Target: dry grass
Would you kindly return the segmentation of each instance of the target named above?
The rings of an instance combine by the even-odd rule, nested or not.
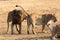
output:
[[[23,22],[22,29],[22,34],[20,35],[18,35],[16,29],[15,31],[15,27],[14,30],[15,34],[14,35],[10,35],[10,31],[11,33],[10,28],[8,34],[5,34],[7,26],[7,21],[6,23],[7,17],[8,12],[14,9],[16,9],[15,5],[17,4],[22,6],[29,14],[32,14],[32,18],[33,18],[35,24],[36,17],[37,18],[39,17],[43,14],[50,13],[55,14],[55,15],[59,21],[60,19],[60,14],[59,16],[60,10],[60,0],[21,0],[17,1],[13,0],[14,1],[0,1],[0,40],[20,40],[20,38],[25,38],[38,37],[46,35],[49,36],[50,34],[50,32],[48,28],[45,28],[46,33],[45,34],[41,33],[39,33],[36,35],[32,35],[31,29],[30,31],[30,35],[27,35],[27,26],[26,21]],[[35,25],[36,26],[35,29],[36,32],[41,32],[41,27],[39,25],[38,27]],[[20,7],[19,9],[21,9]],[[30,11],[27,11],[28,10]],[[48,39],[47,38],[47,40],[48,40]]]

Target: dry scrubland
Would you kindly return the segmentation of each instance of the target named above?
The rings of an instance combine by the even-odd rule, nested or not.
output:
[[[27,35],[27,28],[26,19],[22,24],[22,34],[20,35],[18,35],[15,29],[15,26],[14,29],[14,33],[16,34],[12,35],[9,33],[11,32],[10,28],[8,34],[5,34],[7,26],[7,22],[6,19],[7,21],[7,16],[8,12],[14,9],[16,9],[15,5],[17,4],[22,6],[26,11],[27,12],[30,14],[32,14],[32,19],[33,17],[34,23],[35,23],[36,18],[41,17],[42,14],[49,14],[47,13],[55,14],[55,15],[59,21],[60,19],[60,0],[14,0],[10,1],[12,0],[8,0],[6,1],[0,1],[0,40],[21,40],[23,38],[31,38],[31,39],[35,37],[38,37],[39,39],[39,37],[47,35],[48,37],[50,35],[50,31],[46,26],[45,31],[47,32],[44,33],[39,33],[40,31],[41,32],[41,28],[43,27],[37,26],[35,25],[35,31],[39,34],[33,35],[30,29],[30,35]],[[17,8],[20,9],[22,8]],[[30,39],[25,39],[28,40]],[[49,39],[44,39],[47,40]],[[28,12],[28,10],[29,10],[29,11]],[[35,40],[35,39],[34,38],[34,40]],[[43,39],[42,38],[42,40],[43,40]],[[55,40],[56,40],[56,39],[55,38]]]

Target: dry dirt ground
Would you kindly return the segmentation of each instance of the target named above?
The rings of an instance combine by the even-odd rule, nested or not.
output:
[[[51,34],[50,30],[46,27],[44,31],[45,31],[45,33],[41,33],[41,31],[42,27],[40,26],[35,25],[35,31],[38,33],[36,35],[32,34],[32,30],[31,32],[32,26],[30,29],[30,33],[31,34],[27,35],[27,26],[26,21],[27,20],[23,21],[22,26],[22,34],[19,35],[15,29],[16,29],[14,26],[14,35],[11,35],[11,31],[9,27],[9,31],[7,35],[6,33],[7,27],[7,16],[9,11],[16,9],[16,8],[15,5],[17,4],[22,6],[25,10],[27,12],[30,14],[32,14],[32,18],[33,18],[35,24],[36,17],[37,19],[39,17],[43,14],[49,14],[47,13],[55,14],[55,16],[56,16],[58,20],[60,20],[60,0],[7,0],[5,1],[0,1],[0,40],[50,40],[49,36],[50,36]],[[17,9],[21,9],[22,8],[17,8]],[[58,39],[53,39],[56,40],[60,40]],[[28,10],[29,10],[29,11],[28,12]],[[59,23],[60,23],[60,22],[59,22]]]

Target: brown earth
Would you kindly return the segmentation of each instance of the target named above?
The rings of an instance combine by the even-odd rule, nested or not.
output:
[[[42,14],[49,14],[47,13],[55,14],[55,16],[56,16],[58,20],[60,20],[60,0],[12,0],[14,1],[10,0],[6,0],[8,1],[0,1],[0,40],[21,40],[23,38],[28,38],[26,40],[28,40],[30,39],[29,38],[34,38],[36,37],[37,38],[46,36],[50,36],[51,33],[49,29],[46,27],[44,31],[46,32],[44,33],[40,33],[42,28],[42,27],[35,25],[35,31],[39,34],[33,35],[31,30],[32,28],[31,26],[30,31],[30,35],[27,35],[27,26],[26,21],[27,20],[23,21],[22,26],[22,34],[20,36],[15,29],[15,26],[14,29],[14,33],[16,34],[12,35],[11,36],[11,31],[9,27],[9,31],[8,34],[5,34],[7,27],[7,16],[9,11],[16,9],[15,5],[17,4],[22,6],[26,11],[27,12],[30,14],[32,14],[32,18],[33,18],[35,24],[35,22],[36,18],[41,17]],[[38,40],[42,40],[44,39],[38,39]],[[49,40],[50,39],[46,39],[44,40]],[[17,8],[20,9],[22,8]],[[28,12],[28,10],[29,10],[29,11]],[[25,40],[25,39],[24,39],[23,40],[24,40]],[[37,39],[34,39],[35,40]],[[55,40],[56,40],[56,39],[55,38]],[[60,22],[59,22],[59,23],[60,23]],[[33,40],[33,39],[32,39],[32,40]]]

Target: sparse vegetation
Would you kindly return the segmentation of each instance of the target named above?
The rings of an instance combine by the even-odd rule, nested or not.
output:
[[[14,35],[10,35],[10,30],[11,32],[10,28],[8,34],[5,34],[7,26],[7,22],[6,19],[7,21],[7,16],[8,12],[14,9],[16,9],[15,5],[17,4],[22,6],[27,12],[31,14],[32,13],[36,13],[32,15],[34,15],[33,18],[34,22],[36,20],[35,15],[35,14],[39,15],[51,13],[56,15],[54,16],[56,16],[59,21],[60,19],[60,5],[59,7],[60,3],[60,0],[15,0],[17,1],[13,0],[12,1],[8,0],[10,1],[0,1],[0,40],[20,40],[20,38],[24,38],[27,37],[25,38],[30,37],[34,36],[32,37],[39,36],[45,36],[43,35],[48,36],[46,35],[50,36],[50,32],[48,28],[46,27],[45,31],[47,32],[43,34],[44,33],[39,33],[35,35],[32,35],[31,33],[31,29],[30,32],[31,35],[26,35],[27,33],[27,26],[26,21],[23,21],[22,30],[22,34],[20,35],[18,35],[14,27],[15,34]],[[42,27],[38,27],[34,29],[37,29],[35,30],[36,32],[40,32],[41,28]],[[20,8],[19,7],[19,9],[20,9]],[[27,11],[28,10],[30,11]],[[38,31],[38,30],[39,30],[40,31]],[[47,38],[47,40],[48,40],[48,39]]]

